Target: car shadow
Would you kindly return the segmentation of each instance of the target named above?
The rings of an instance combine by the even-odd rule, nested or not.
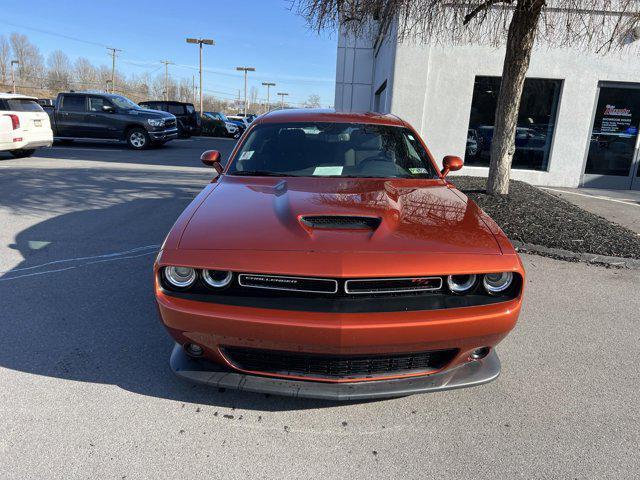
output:
[[[19,232],[8,247],[18,252],[23,260],[8,271],[0,272],[0,336],[3,346],[0,350],[0,367],[31,374],[74,381],[109,384],[140,394],[183,402],[268,411],[307,409],[336,405],[330,402],[274,397],[244,392],[226,391],[188,383],[175,377],[167,364],[173,343],[159,320],[153,292],[152,264],[159,245],[175,220],[197,192],[201,177],[195,176],[182,184],[176,183],[174,171],[150,180],[145,172],[125,172],[127,177],[116,182],[102,177],[100,172],[84,173],[90,177],[70,178],[66,188],[56,186],[51,172],[43,169],[37,182],[32,178],[14,179],[18,193],[0,199],[0,207],[33,216],[44,215],[45,211],[59,213]],[[84,209],[64,212],[72,201]],[[38,191],[37,185],[48,185]]]

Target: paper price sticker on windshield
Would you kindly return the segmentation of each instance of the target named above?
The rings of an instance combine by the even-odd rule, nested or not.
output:
[[[428,173],[426,168],[409,168],[410,173],[415,174],[424,174]]]
[[[342,175],[343,166],[320,166],[315,168],[313,175],[322,176],[327,176]]]
[[[254,151],[244,151],[240,156],[240,160],[247,160],[251,158],[254,153]]]

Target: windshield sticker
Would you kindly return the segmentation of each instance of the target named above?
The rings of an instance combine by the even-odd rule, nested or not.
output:
[[[313,175],[324,176],[342,175],[343,166],[320,166],[315,168]]]
[[[255,151],[244,151],[240,156],[240,160],[247,160],[251,158],[253,156],[254,152]]]
[[[428,173],[426,168],[409,168],[410,173],[415,174],[424,174]]]

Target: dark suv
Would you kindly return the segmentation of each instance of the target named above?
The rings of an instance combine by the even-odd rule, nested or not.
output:
[[[201,119],[193,104],[175,101],[145,101],[139,103],[140,106],[148,109],[164,111],[172,114],[177,117],[178,136],[182,138],[188,138],[194,135],[199,135],[201,132]]]
[[[66,142],[79,138],[125,140],[131,148],[138,150],[146,148],[153,144],[160,145],[177,137],[178,133],[175,116],[166,112],[153,110],[145,110],[124,96],[112,94],[71,92],[59,94],[53,107],[44,106],[49,115],[55,139]]]

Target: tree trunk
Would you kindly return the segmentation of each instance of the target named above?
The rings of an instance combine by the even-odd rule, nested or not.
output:
[[[515,148],[515,136],[519,109],[524,82],[529,65],[536,34],[537,26],[544,3],[544,0],[518,0],[509,28],[500,90],[497,105],[494,124],[494,131],[491,148],[491,157],[487,189],[488,194],[508,194],[511,163]]]

